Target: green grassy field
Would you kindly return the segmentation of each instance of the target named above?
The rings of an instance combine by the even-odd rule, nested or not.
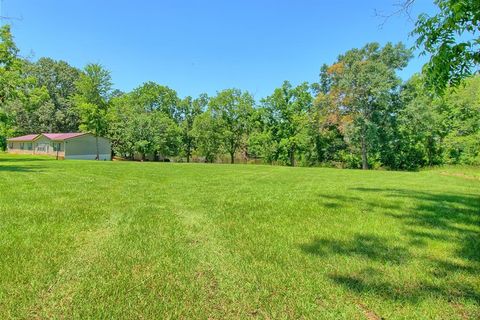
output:
[[[0,318],[89,318],[222,319],[252,318],[359,319],[479,319],[480,312],[480,168],[443,168],[413,173],[262,166],[76,161],[61,161],[24,156],[11,156],[2,154],[0,161]]]

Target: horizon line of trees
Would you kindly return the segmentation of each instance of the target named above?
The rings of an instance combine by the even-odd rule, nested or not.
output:
[[[211,163],[228,156],[230,162],[253,159],[271,164],[311,166],[330,166],[365,169],[382,167],[399,170],[413,170],[421,167],[444,164],[480,165],[480,76],[463,68],[460,75],[464,81],[460,87],[458,77],[453,77],[451,89],[442,69],[440,90],[431,86],[435,68],[430,63],[423,73],[416,74],[404,83],[396,73],[406,67],[413,53],[401,43],[380,45],[376,43],[367,43],[364,47],[352,49],[340,55],[334,63],[321,66],[318,82],[295,85],[285,81],[268,96],[256,101],[248,91],[232,88],[219,91],[213,97],[203,93],[197,97],[179,97],[174,89],[152,82],[146,82],[130,92],[123,92],[113,89],[110,72],[98,64],[88,64],[82,71],[64,62],[42,57],[34,62],[20,58],[9,27],[5,25],[0,30],[0,149],[6,149],[6,137],[37,132],[66,132],[79,130],[111,138],[114,154],[131,160],[136,154],[145,160],[149,155],[155,160],[174,157],[178,161],[190,162],[195,157]]]

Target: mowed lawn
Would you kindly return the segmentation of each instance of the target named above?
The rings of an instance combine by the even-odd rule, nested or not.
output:
[[[237,319],[241,318],[282,319],[479,319],[480,312],[480,168],[443,168],[418,172],[399,172],[277,167],[270,166],[76,161],[62,161],[24,156],[4,155],[0,156],[0,318],[66,318]]]

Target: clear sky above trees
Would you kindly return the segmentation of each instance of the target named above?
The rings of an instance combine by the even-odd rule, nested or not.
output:
[[[114,87],[128,92],[142,82],[151,80],[175,88],[181,96],[190,95],[195,96],[202,92],[213,94],[218,90],[235,87],[250,91],[257,100],[268,95],[286,79],[297,85],[304,81],[317,81],[321,64],[334,62],[338,54],[372,41],[377,41],[381,43],[402,41],[411,46],[414,41],[407,36],[414,26],[406,16],[394,16],[380,29],[383,19],[375,15],[375,10],[387,14],[395,11],[395,0],[355,1],[252,1],[88,1],[77,2],[53,0],[38,1],[18,0],[3,0],[3,14],[22,20],[10,20],[16,41],[22,55],[37,59],[43,56],[66,60],[73,65],[80,68],[90,62],[99,62],[112,71]],[[412,11],[412,18],[421,12],[433,13],[435,9],[432,1],[416,1]],[[425,59],[415,58],[400,75],[405,79],[415,72],[419,71]]]

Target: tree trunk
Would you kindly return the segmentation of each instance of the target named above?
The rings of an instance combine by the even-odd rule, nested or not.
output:
[[[293,148],[291,149],[290,158],[290,163],[292,167],[295,167],[295,148]]]
[[[95,135],[96,143],[96,159],[94,160],[99,160],[99,146],[98,137],[99,136]]]
[[[365,136],[365,129],[362,130],[361,143],[362,161],[362,169],[364,170],[368,170],[368,165],[367,152],[367,148]]]
[[[191,155],[187,154],[187,163],[191,162],[190,161],[190,156]]]
[[[235,153],[230,153],[231,160],[231,164],[234,164],[234,159]]]

